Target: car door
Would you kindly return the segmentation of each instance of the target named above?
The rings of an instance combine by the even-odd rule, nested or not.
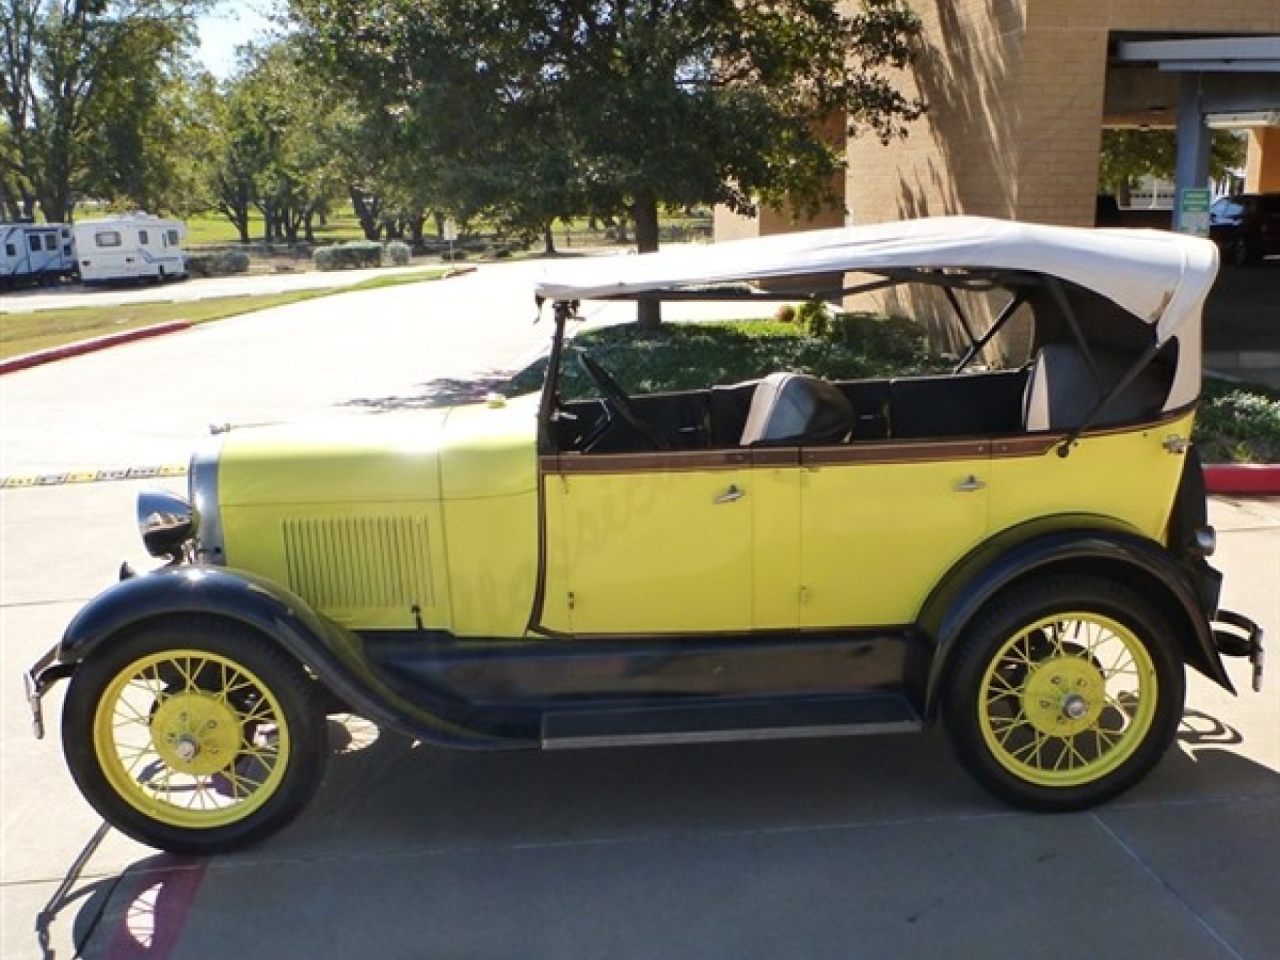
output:
[[[800,626],[810,629],[830,629],[912,623],[929,592],[957,561],[982,541],[988,525],[989,443],[977,439],[875,444],[815,449],[804,454],[801,496],[801,587]]]
[[[798,475],[795,452],[712,451],[548,457],[543,459],[544,547],[540,626],[547,631],[578,635],[739,635],[760,627],[793,627],[797,609],[794,568],[797,561]]]

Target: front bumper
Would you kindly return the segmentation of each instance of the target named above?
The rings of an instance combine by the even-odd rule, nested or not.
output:
[[[29,669],[23,675],[25,698],[32,713],[33,731],[37,739],[43,739],[45,731],[42,708],[42,697],[58,681],[69,676],[74,670],[75,664],[58,662],[59,644],[51,648]]]
[[[1232,611],[1220,610],[1211,625],[1215,646],[1220,655],[1248,659],[1252,666],[1252,688],[1256,693],[1262,690],[1264,662],[1263,629],[1250,619]]]

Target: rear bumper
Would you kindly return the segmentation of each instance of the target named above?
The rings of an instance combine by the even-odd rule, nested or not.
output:
[[[1250,619],[1232,611],[1220,610],[1211,625],[1214,642],[1220,655],[1248,659],[1252,666],[1252,686],[1255,692],[1260,692],[1262,688],[1264,663],[1263,632],[1261,627]]]

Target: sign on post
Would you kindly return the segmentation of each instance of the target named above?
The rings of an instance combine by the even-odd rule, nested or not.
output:
[[[1206,188],[1184,188],[1179,195],[1176,230],[1180,233],[1205,237],[1209,235],[1211,192]]]

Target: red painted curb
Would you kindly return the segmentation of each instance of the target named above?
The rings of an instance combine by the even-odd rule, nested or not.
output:
[[[1208,464],[1203,467],[1207,493],[1221,495],[1264,496],[1280,496],[1280,465],[1270,464]]]
[[[108,335],[14,357],[0,361],[0,375],[71,357],[93,352],[121,344],[185,330],[192,326],[191,321],[179,320]]]

